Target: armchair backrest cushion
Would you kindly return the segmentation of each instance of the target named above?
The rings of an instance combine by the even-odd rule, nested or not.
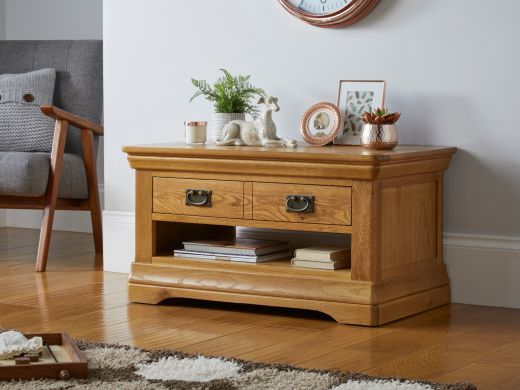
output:
[[[54,121],[41,112],[40,105],[52,105],[55,82],[55,70],[50,68],[20,74],[0,74],[0,151],[11,152],[49,152],[52,148]]]
[[[0,41],[0,74],[13,73],[22,73],[45,68],[52,68],[56,70],[56,80],[53,104],[67,111],[93,121],[100,123],[102,118],[103,100],[103,53],[102,40],[79,40],[69,41],[57,40],[55,41]],[[81,138],[79,130],[70,127],[66,148],[67,152],[81,155]]]

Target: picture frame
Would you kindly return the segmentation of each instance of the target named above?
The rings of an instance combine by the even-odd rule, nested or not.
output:
[[[335,104],[327,102],[320,102],[313,105],[305,111],[300,123],[300,131],[303,138],[306,142],[312,145],[319,146],[325,145],[333,142],[336,138],[342,126],[343,120],[340,112],[338,108]]]
[[[384,104],[386,91],[386,80],[340,80],[338,91],[337,106],[343,118],[342,124],[337,136],[334,140],[334,144],[347,145],[360,145],[360,139],[363,123],[360,116],[366,111],[371,111],[377,108],[384,108]]]

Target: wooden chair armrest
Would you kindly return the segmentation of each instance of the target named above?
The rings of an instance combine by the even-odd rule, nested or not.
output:
[[[104,131],[103,126],[93,122],[70,113],[55,106],[41,106],[40,109],[44,114],[57,120],[62,120],[66,121],[72,125],[77,127],[83,130],[89,130],[99,135],[103,135]]]

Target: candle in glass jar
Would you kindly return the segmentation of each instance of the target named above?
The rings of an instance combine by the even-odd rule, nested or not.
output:
[[[205,144],[207,137],[207,121],[187,121],[183,124],[185,124],[185,140],[186,144]]]

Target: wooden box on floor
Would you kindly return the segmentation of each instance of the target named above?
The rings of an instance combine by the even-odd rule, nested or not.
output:
[[[14,360],[10,364],[0,360],[0,380],[25,379],[57,379],[66,380],[70,378],[88,378],[88,364],[83,354],[77,347],[72,339],[66,333],[47,333],[45,334],[25,334],[25,338],[42,337],[45,346],[43,356],[40,361],[24,365],[15,365]],[[45,348],[51,348],[55,350],[51,353]]]
[[[178,297],[307,309],[325,312],[341,323],[378,325],[448,303],[450,299],[448,278],[442,258],[443,171],[448,167],[455,148],[443,147],[399,146],[392,151],[369,152],[359,147],[336,146],[289,149],[272,149],[248,147],[189,146],[177,144],[125,146],[131,167],[136,170],[136,255],[129,281],[129,297],[130,301],[155,304],[171,297]],[[224,261],[174,258],[172,250],[182,247],[182,241],[235,235],[235,226],[317,232],[351,234],[351,269],[332,271],[292,268],[289,259],[257,264],[247,264]],[[286,199],[297,195],[296,206]]]

